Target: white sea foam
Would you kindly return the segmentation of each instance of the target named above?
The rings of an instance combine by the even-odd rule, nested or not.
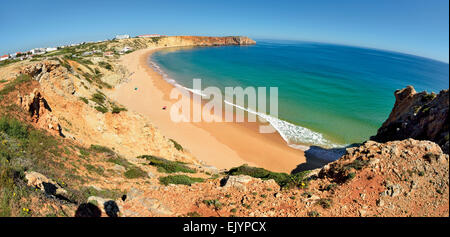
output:
[[[306,151],[306,150],[310,149],[310,145],[320,146],[321,147],[329,148],[344,147],[341,145],[335,144],[325,139],[321,133],[315,132],[307,128],[293,124],[288,122],[263,113],[257,112],[251,109],[240,106],[225,100],[224,99],[224,103],[231,105],[237,108],[248,112],[256,115],[260,117],[264,120],[270,123],[273,128],[277,130],[277,131],[286,142],[288,146],[297,149]],[[176,87],[193,93],[204,97],[205,95],[200,91],[185,87],[177,83],[174,79],[169,77],[155,62],[149,61],[150,66],[158,73],[168,82]]]
[[[274,127],[281,136],[286,142],[289,146],[296,149],[305,150],[309,149],[309,145],[314,145],[321,146],[329,148],[334,147],[339,147],[339,145],[333,143],[324,138],[322,134],[311,130],[307,128],[299,126],[263,113],[257,112],[251,109],[245,108],[241,106],[237,105],[225,100],[224,102],[237,108],[257,115],[266,121],[269,122],[272,127]],[[306,145],[300,145],[302,144],[308,144]]]

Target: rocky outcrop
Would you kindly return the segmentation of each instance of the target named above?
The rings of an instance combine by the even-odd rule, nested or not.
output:
[[[377,134],[370,139],[382,142],[412,138],[422,140],[428,140],[433,141],[440,145],[443,151],[448,154],[449,150],[449,129],[448,125],[449,121],[448,115],[449,105],[449,94],[448,90],[443,90],[437,95],[433,93],[429,94],[425,92],[417,93],[411,85],[401,90],[395,91],[396,102],[389,117],[378,130]]]
[[[60,186],[59,184],[40,173],[32,171],[29,171],[25,172],[25,178],[27,181],[27,185],[33,187],[37,188],[49,195],[58,196],[63,196],[67,195],[67,191]]]
[[[358,147],[349,148],[344,156],[322,168],[319,173],[319,179],[312,181],[312,186],[332,187],[333,183],[338,184],[337,188],[333,188],[333,202],[351,209],[362,216],[448,216],[449,180],[449,156],[443,153],[438,145],[430,141],[420,141],[412,139],[382,143],[368,141]],[[342,216],[337,209],[332,215]]]
[[[67,94],[75,94],[75,88],[73,80],[69,76],[67,68],[64,67],[57,61],[52,60],[52,61],[47,60],[26,66],[19,72],[22,74],[29,75],[34,79],[42,84],[48,84],[52,87],[55,87],[55,83],[60,84],[61,90],[60,94],[68,93]]]
[[[61,135],[62,130],[57,117],[53,116],[52,110],[46,100],[38,89],[34,89],[29,95],[22,95],[18,94],[17,104],[26,111],[28,111],[30,115],[32,121],[36,123],[41,127],[45,129],[56,131]]]

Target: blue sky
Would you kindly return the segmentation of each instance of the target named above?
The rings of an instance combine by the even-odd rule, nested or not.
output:
[[[255,38],[286,39],[325,42],[368,47],[403,52],[449,62],[449,0],[309,0],[237,1],[233,0],[221,1],[177,1],[173,0],[143,1],[128,0],[124,1],[110,0],[106,1],[24,0],[21,1],[2,1],[0,8],[0,54],[30,49],[36,47],[46,47],[63,44],[111,38],[116,34],[125,34],[135,35],[149,33],[157,33],[169,35],[245,35]]]

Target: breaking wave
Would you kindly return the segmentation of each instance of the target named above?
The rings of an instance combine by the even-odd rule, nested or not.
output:
[[[293,148],[305,151],[309,149],[311,145],[318,146],[326,148],[330,148],[343,147],[343,145],[339,145],[331,142],[325,138],[321,133],[315,132],[307,128],[297,125],[288,122],[277,118],[267,114],[254,111],[254,110],[237,105],[228,101],[224,100],[224,103],[231,105],[237,108],[256,115],[266,121],[277,131],[287,144],[289,146]],[[176,80],[170,77],[153,61],[149,60],[149,65],[158,73],[162,76],[164,80],[178,88],[182,89],[201,96],[206,96],[200,91],[196,90],[182,86],[183,85],[178,84]]]

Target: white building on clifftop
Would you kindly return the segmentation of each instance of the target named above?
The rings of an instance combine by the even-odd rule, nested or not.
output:
[[[126,35],[117,35],[116,34],[115,39],[121,40],[119,39],[129,39],[130,37],[131,36],[124,34]]]

